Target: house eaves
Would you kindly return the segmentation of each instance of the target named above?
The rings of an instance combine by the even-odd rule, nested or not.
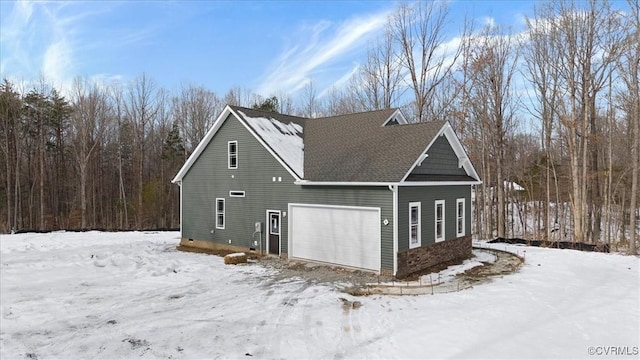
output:
[[[288,163],[279,155],[274,151],[273,147],[268,144],[253,128],[242,115],[236,112],[242,108],[232,108],[231,106],[227,105],[204,137],[196,147],[196,148],[171,182],[180,184],[182,180],[221,127],[229,116],[229,115],[233,115],[249,132],[293,177],[297,181],[301,180],[302,174],[298,175]],[[278,126],[276,123],[274,126]]]
[[[316,181],[300,180],[294,182],[295,185],[308,186],[358,186],[362,187],[397,186],[405,187],[418,186],[444,186],[467,185],[477,185],[483,182],[475,180],[463,181],[434,181],[390,182],[359,182],[337,181]]]
[[[447,120],[438,132],[431,140],[420,156],[416,160],[412,166],[409,169],[400,182],[405,183],[407,179],[414,169],[427,157],[427,153],[439,136],[445,136],[457,157],[458,159],[458,167],[464,168],[466,174],[474,180],[469,183],[474,184],[478,184],[482,183],[465,150],[454,131],[450,123]],[[431,182],[422,182],[426,184]],[[442,182],[446,184],[450,182]]]
[[[400,110],[401,109],[396,109],[394,113],[388,118],[385,120],[381,126],[387,126],[391,121],[396,120],[396,122],[400,125],[404,125],[408,124],[408,122],[403,114]]]
[[[207,146],[215,134],[219,129],[231,113],[231,108],[228,106],[226,106],[223,111],[214,122],[211,128],[207,132],[202,140],[198,144],[193,152],[187,160],[173,179],[171,183],[181,183],[183,178]]]

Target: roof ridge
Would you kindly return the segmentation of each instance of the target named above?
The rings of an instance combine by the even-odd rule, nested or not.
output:
[[[322,117],[316,118],[309,118],[312,120],[328,119],[344,117],[364,114],[371,113],[381,112],[393,110],[393,112],[400,109],[395,107],[393,108],[389,108],[373,110],[364,111],[345,114],[329,116]]]
[[[241,106],[233,105],[227,105],[231,108],[235,110],[247,110],[255,112],[264,113],[262,114],[269,115],[282,116],[295,118],[305,120],[309,120],[309,118],[299,116],[276,112],[258,109]]]
[[[428,121],[416,122],[412,122],[404,124],[397,124],[384,126],[387,127],[405,126],[418,125],[427,125],[440,124],[440,126],[444,125],[448,120],[426,120]]]

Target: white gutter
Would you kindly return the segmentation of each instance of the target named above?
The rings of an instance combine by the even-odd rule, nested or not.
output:
[[[477,185],[482,183],[482,181],[471,180],[469,181],[413,181],[391,182],[354,182],[338,181],[340,182],[321,181],[297,180],[293,182],[295,185],[316,186],[388,186],[440,186],[463,185]]]
[[[178,185],[180,189],[180,236],[182,239],[183,235],[183,191],[182,182],[181,180],[176,182]]]
[[[335,182],[329,181],[317,181],[301,180],[297,180],[293,183],[297,185],[322,186],[389,186],[394,185],[397,183],[389,182],[357,182],[339,181]]]
[[[476,180],[471,180],[469,181],[404,181],[396,184],[399,186],[444,186],[465,185],[467,186],[472,185],[482,184],[482,181]]]

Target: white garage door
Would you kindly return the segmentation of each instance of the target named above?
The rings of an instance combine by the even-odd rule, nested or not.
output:
[[[294,258],[313,260],[341,265],[378,271],[380,270],[381,243],[380,238],[380,208],[330,206],[299,204],[289,204],[289,255]]]

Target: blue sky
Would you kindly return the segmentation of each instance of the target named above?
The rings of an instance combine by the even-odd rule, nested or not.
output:
[[[178,89],[181,84],[203,85],[221,95],[234,86],[248,89],[263,96],[284,93],[296,94],[311,77],[319,93],[341,82],[365,59],[366,51],[383,29],[386,17],[398,3],[390,1],[201,1],[110,1],[30,2],[0,1],[0,75],[15,82],[35,81],[42,75],[58,88],[67,87],[75,76],[83,76],[107,82],[114,80],[126,83],[144,72],[160,85],[171,91]],[[522,26],[524,17],[532,14],[535,1],[451,1],[451,39],[458,35],[466,15],[479,24],[490,21],[519,30]]]

